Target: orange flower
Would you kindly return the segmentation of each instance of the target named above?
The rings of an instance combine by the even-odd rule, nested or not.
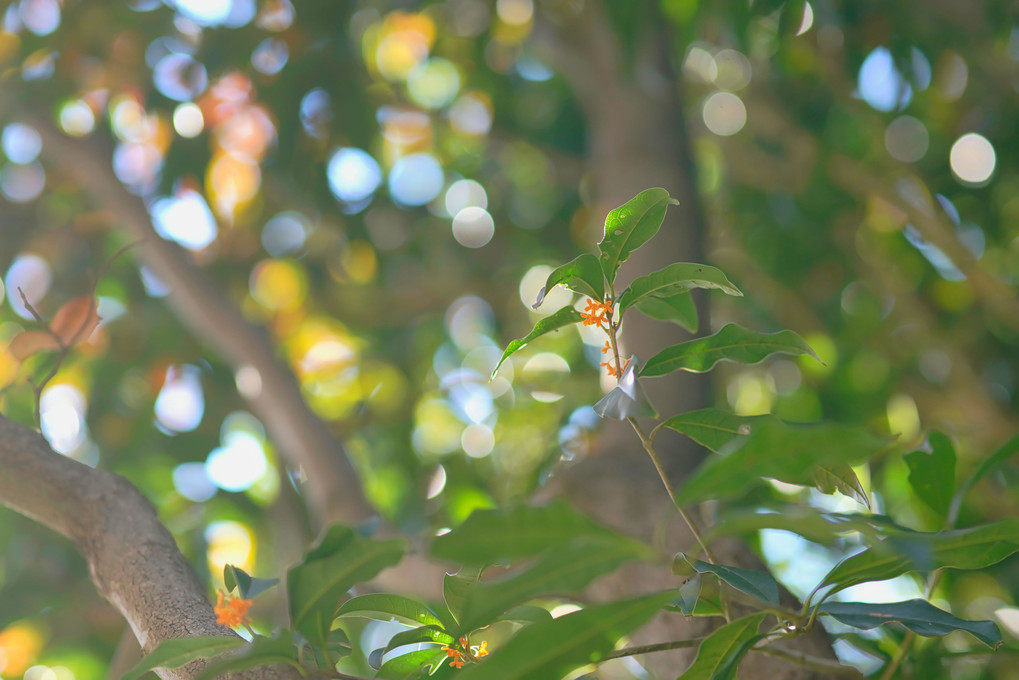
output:
[[[487,641],[482,641],[481,645],[477,647],[474,653],[475,657],[483,657],[488,655],[489,653],[487,649]]]
[[[606,354],[609,352],[610,348],[610,344],[608,340],[607,339],[604,346],[601,350],[602,354]]]
[[[446,652],[448,657],[451,657],[450,666],[454,668],[460,668],[464,667],[463,654],[459,649],[447,646],[443,646],[441,650]]]
[[[458,639],[459,648],[446,645],[441,648],[450,658],[450,666],[458,669],[463,667],[468,659],[474,661],[479,657],[487,656],[489,653],[487,649],[487,641],[483,641],[479,646],[471,647],[468,639],[465,635]]]
[[[606,367],[607,372],[610,377],[619,377],[622,371],[625,371],[629,363],[630,359],[627,359],[623,365],[621,371],[619,371],[613,366],[611,362],[603,362],[599,365]]]
[[[596,325],[600,326],[604,323],[608,322],[612,312],[612,303],[601,303],[589,298],[582,316],[583,325]]]
[[[231,595],[226,595],[221,591],[219,591],[216,605],[213,609],[217,616],[217,623],[233,627],[243,625],[247,622],[247,613],[253,602],[248,600]]]

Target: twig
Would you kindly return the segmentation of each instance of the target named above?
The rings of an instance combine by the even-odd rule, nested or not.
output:
[[[844,665],[835,660],[831,660],[803,653],[770,646],[752,649],[753,651],[777,658],[783,659],[809,669],[844,677],[861,679],[865,677],[859,670],[854,667]]]
[[[686,648],[697,647],[703,642],[705,638],[693,638],[695,639],[681,640],[625,648],[611,652],[603,660],[607,660],[661,651],[666,651]]]

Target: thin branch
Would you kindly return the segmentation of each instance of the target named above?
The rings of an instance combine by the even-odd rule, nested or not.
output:
[[[765,655],[786,660],[790,662],[809,669],[827,673],[836,676],[852,678],[862,680],[865,676],[855,667],[843,665],[838,661],[772,646],[759,647],[751,650]]]
[[[687,648],[698,647],[705,638],[695,638],[693,639],[672,641],[668,642],[644,645],[625,648],[614,651],[605,657],[605,660],[620,658],[655,652]]]

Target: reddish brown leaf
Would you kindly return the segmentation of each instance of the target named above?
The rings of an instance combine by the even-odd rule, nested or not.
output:
[[[98,325],[100,318],[97,313],[97,304],[95,299],[89,295],[77,297],[62,305],[53,318],[50,327],[67,347],[87,340]]]
[[[22,361],[38,352],[59,350],[59,346],[55,338],[45,331],[33,331],[22,331],[13,338],[8,348],[9,353],[18,361]]]

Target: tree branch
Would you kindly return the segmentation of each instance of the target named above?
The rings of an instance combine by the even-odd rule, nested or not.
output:
[[[177,548],[174,539],[159,520],[152,505],[123,477],[106,471],[94,469],[54,452],[40,434],[0,415],[0,503],[51,528],[72,541],[88,563],[91,577],[99,593],[123,614],[146,654],[164,641],[174,638],[209,635],[232,636],[234,632],[218,624],[201,582]],[[228,676],[237,680],[293,680],[301,676],[289,666],[259,668]],[[165,680],[191,680],[206,663],[199,660],[181,668],[157,672]]]

